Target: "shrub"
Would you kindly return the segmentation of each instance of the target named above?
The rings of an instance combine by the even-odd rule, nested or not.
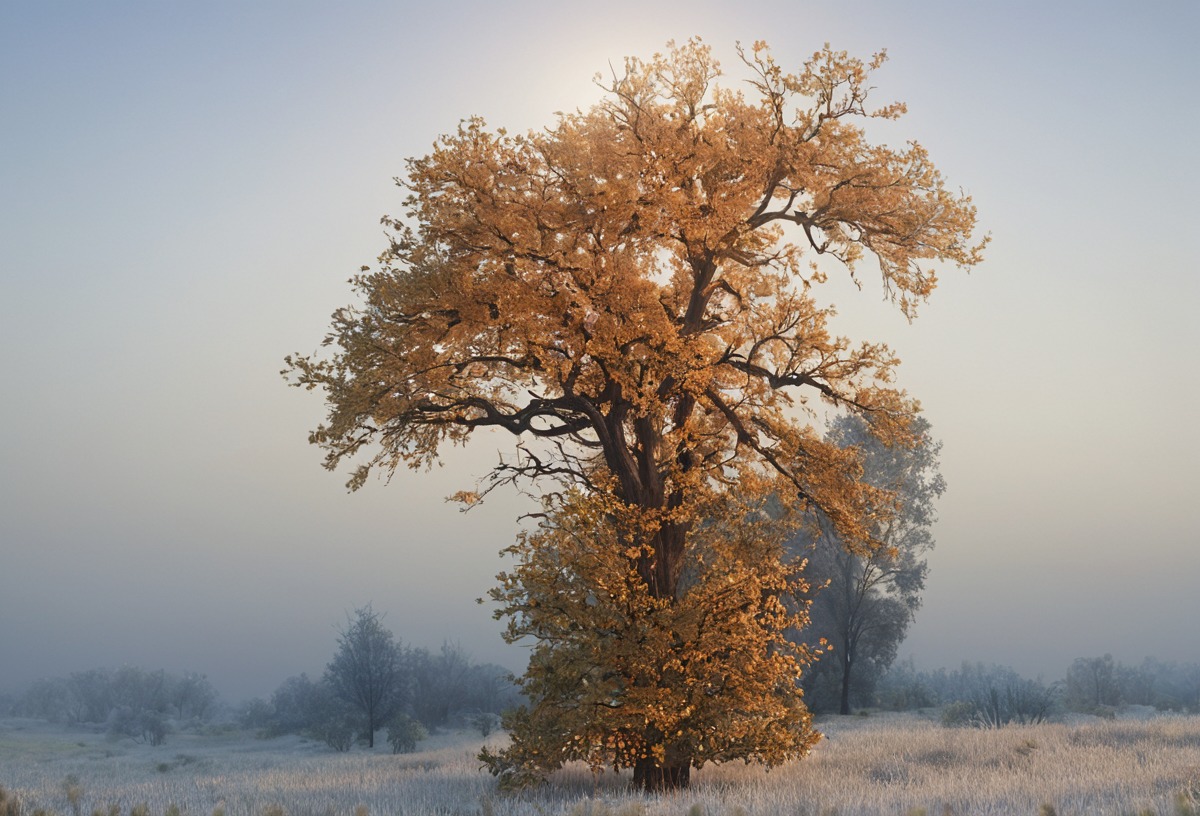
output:
[[[153,746],[159,746],[164,743],[169,732],[170,728],[165,718],[157,712],[143,712],[140,718],[141,738]]]
[[[151,710],[138,710],[128,706],[115,708],[109,718],[108,728],[110,735],[130,737],[136,741],[147,743],[153,746],[161,746],[170,732],[170,727],[165,718],[160,712]]]
[[[341,711],[333,711],[310,729],[311,735],[322,741],[331,748],[339,752],[348,752],[354,743],[355,727],[352,717]]]
[[[388,726],[388,741],[392,748],[394,753],[407,753],[413,751],[419,741],[427,737],[427,732],[420,722],[405,714],[401,713],[393,717]]]
[[[941,715],[941,721],[944,726],[951,727],[959,727],[969,725],[974,721],[975,707],[973,703],[966,701],[955,701],[943,707]]]

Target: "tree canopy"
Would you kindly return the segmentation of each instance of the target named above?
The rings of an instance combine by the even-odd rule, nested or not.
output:
[[[682,581],[703,512],[733,486],[773,473],[803,505],[818,508],[848,546],[871,548],[875,515],[888,505],[887,493],[861,480],[859,455],[824,439],[812,425],[820,408],[871,414],[873,432],[887,444],[907,444],[917,403],[892,383],[897,359],[885,345],[837,337],[828,326],[834,307],[818,298],[831,259],[855,277],[868,260],[877,265],[885,292],[910,318],[936,286],[935,263],[974,266],[985,242],[972,239],[976,214],[970,198],[950,191],[918,142],[895,148],[869,142],[862,120],[900,116],[900,103],[868,109],[869,75],[885,61],[882,52],[867,63],[826,46],[795,73],[784,72],[761,43],[738,51],[747,82],[736,88],[717,84],[721,71],[708,46],[695,39],[598,79],[603,98],[589,110],[563,114],[545,131],[514,136],[471,118],[407,165],[405,216],[384,219],[392,237],[375,270],[367,267],[352,281],[361,302],[334,313],[329,355],[288,357],[293,384],[325,391],[329,417],[310,437],[326,451],[328,468],[352,462],[351,488],[363,485],[370,471],[429,466],[447,443],[465,442],[479,428],[500,428],[518,437],[518,449],[460,497],[470,503],[503,482],[533,480],[563,508],[578,506],[573,496],[592,497],[621,522],[598,534],[627,559],[649,598],[669,606],[703,582]]]

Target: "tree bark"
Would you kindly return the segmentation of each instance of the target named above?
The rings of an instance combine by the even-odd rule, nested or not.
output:
[[[849,664],[844,662],[841,680],[840,701],[839,713],[843,715],[847,715],[851,714],[850,699],[851,674]]]
[[[656,512],[680,506],[685,498],[677,491],[672,491],[663,478],[661,461],[663,442],[661,430],[652,422],[642,417],[631,424],[638,444],[631,450],[606,454],[606,459],[622,466],[617,472],[624,500],[643,509]],[[685,550],[692,525],[686,523],[666,522],[653,534],[650,548],[637,558],[635,566],[651,597],[673,601],[677,600]],[[663,746],[665,759],[661,765],[649,755],[640,759],[634,765],[634,786],[646,793],[673,791],[687,788],[690,783],[691,757],[665,743],[662,735],[656,732],[645,735],[648,748]],[[686,421],[695,405],[694,400],[685,399],[676,407],[675,422],[679,426]],[[620,429],[612,429],[610,439],[620,439],[623,433]]]
[[[675,601],[682,567],[682,558],[689,529],[686,525],[667,524],[654,535],[652,552],[638,559],[638,570],[652,597]],[[662,735],[656,731],[645,735],[648,747],[665,746],[665,760],[661,765],[650,756],[639,759],[634,766],[634,787],[646,793],[669,792],[688,788],[690,784],[691,757],[665,743]]]

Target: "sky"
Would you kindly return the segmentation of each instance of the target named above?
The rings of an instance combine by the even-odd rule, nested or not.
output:
[[[521,133],[600,100],[594,74],[696,35],[711,45],[737,84],[735,43],[767,40],[780,64],[795,67],[826,42],[864,57],[887,48],[872,100],[905,100],[910,113],[886,131],[888,141],[919,140],[953,187],[972,195],[991,243],[984,263],[968,275],[950,268],[916,320],[908,324],[866,275],[864,289],[832,285],[846,335],[888,342],[903,361],[899,383],[920,400],[942,448],[945,481],[923,607],[901,652],[925,669],[983,660],[1054,680],[1080,655],[1199,661],[1200,523],[1197,519],[1199,286],[1192,241],[1200,215],[1196,135],[1200,130],[1200,2],[1028,2],[610,2],[601,6],[554,2],[76,2],[8,0],[0,6],[0,692],[88,667],[129,665],[203,672],[229,700],[269,694],[288,675],[321,673],[348,612],[370,602],[404,643],[431,648],[455,640],[476,659],[521,669],[525,652],[502,643],[484,596],[527,503],[502,496],[464,514],[443,498],[472,484],[512,441],[484,435],[429,472],[403,472],[348,495],[345,473],[328,473],[306,436],[325,414],[320,395],[287,387],[279,374],[285,354],[316,352],[334,309],[353,300],[346,280],[386,246],[380,216],[403,210],[393,178],[468,115]]]

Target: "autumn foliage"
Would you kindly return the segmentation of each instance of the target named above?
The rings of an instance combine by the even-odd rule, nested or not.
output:
[[[522,784],[569,761],[583,761],[595,770],[635,768],[635,782],[645,787],[686,785],[691,767],[734,759],[774,764],[805,753],[817,738],[796,680],[814,655],[810,647],[793,645],[786,635],[807,625],[807,605],[795,602],[808,589],[800,577],[803,562],[786,558],[781,542],[796,522],[776,500],[770,486],[749,475],[746,484],[704,508],[710,521],[692,529],[679,587],[674,597],[656,597],[635,568],[649,540],[636,511],[604,494],[574,496],[508,550],[518,564],[491,594],[508,620],[507,641],[531,640],[536,643],[521,686],[532,705],[507,718],[513,746],[497,754],[485,750],[484,759],[506,784]],[[670,776],[650,778],[653,769],[670,769]]]
[[[870,414],[872,431],[885,443],[906,445],[916,403],[892,383],[897,360],[887,347],[833,336],[827,323],[833,307],[817,298],[830,267],[877,266],[886,292],[910,318],[936,285],[933,262],[969,267],[979,261],[982,242],[971,239],[976,214],[969,198],[950,192],[917,142],[898,149],[869,143],[860,121],[900,116],[903,105],[868,108],[869,77],[884,56],[865,63],[826,47],[794,75],[781,70],[761,43],[739,53],[747,81],[727,88],[707,45],[693,41],[598,79],[605,95],[588,111],[565,114],[548,130],[515,137],[472,118],[408,165],[406,217],[385,219],[393,238],[378,267],[353,279],[361,303],[334,313],[330,356],[288,358],[294,384],[325,391],[329,418],[310,438],[327,451],[327,467],[354,462],[351,487],[362,486],[370,471],[430,465],[445,444],[466,441],[477,428],[503,428],[518,438],[518,449],[461,498],[472,502],[501,482],[533,482],[547,498],[547,523],[515,545],[520,565],[496,591],[520,634],[539,643],[524,684],[532,705],[514,726],[514,747],[494,766],[542,772],[569,758],[633,769],[645,788],[682,786],[694,764],[738,758],[776,762],[803,753],[813,738],[794,680],[808,656],[785,651],[779,630],[804,620],[782,602],[793,579],[767,523],[746,525],[785,484],[788,505],[818,508],[848,546],[867,548],[888,497],[862,480],[858,454],[825,441],[812,424],[819,408]],[[557,614],[538,606],[552,596],[565,604]]]

